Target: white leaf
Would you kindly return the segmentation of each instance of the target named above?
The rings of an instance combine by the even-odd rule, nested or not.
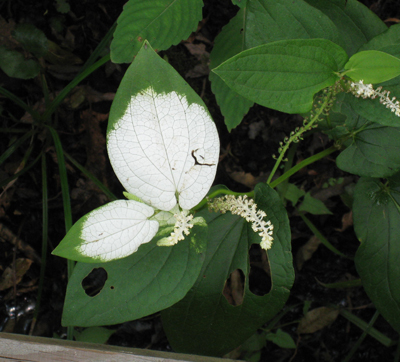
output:
[[[85,256],[91,257],[104,261],[108,261],[125,257],[137,251],[140,245],[148,242],[154,237],[158,230],[159,226],[158,221],[148,220],[154,213],[153,208],[145,204],[129,200],[118,200],[110,203],[87,214],[86,219],[82,225],[82,231],[80,237],[83,241],[78,247],[79,252]]]
[[[214,179],[219,155],[219,139],[215,125],[204,107],[195,103],[189,105],[185,96],[179,95],[175,92],[158,94],[150,87],[132,97],[125,113],[108,134],[107,146],[111,163],[118,178],[127,191],[139,197],[149,204],[160,210],[169,211],[176,205],[177,200],[183,209],[190,209],[199,203],[207,193]]]

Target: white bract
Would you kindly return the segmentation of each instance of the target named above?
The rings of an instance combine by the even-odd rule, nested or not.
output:
[[[127,256],[136,251],[141,244],[149,242],[156,234],[160,225],[174,225],[174,229],[169,238],[164,238],[159,245],[173,245],[190,233],[191,227],[197,222],[187,211],[199,203],[206,195],[214,180],[219,154],[219,139],[215,125],[204,106],[194,103],[189,105],[186,97],[175,92],[167,93],[157,93],[150,87],[132,97],[123,116],[116,122],[108,134],[107,145],[109,157],[113,168],[119,180],[127,191],[144,201],[122,200],[112,202],[88,214],[83,222],[80,237],[83,242],[76,248],[80,254],[102,261],[107,261]]]

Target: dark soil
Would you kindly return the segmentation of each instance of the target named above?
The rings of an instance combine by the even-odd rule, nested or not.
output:
[[[54,149],[43,134],[42,141],[34,145],[28,163],[32,162],[44,148],[47,153],[47,171],[50,216],[49,243],[43,293],[38,318],[32,329],[32,320],[36,305],[42,255],[42,174],[40,161],[2,192],[0,199],[0,274],[9,267],[15,271],[18,259],[29,265],[21,280],[14,277],[12,285],[0,292],[0,331],[43,336],[66,338],[66,329],[61,326],[61,316],[67,280],[66,261],[50,254],[65,234],[63,205],[57,164]],[[368,323],[376,311],[361,286],[343,289],[329,289],[320,284],[358,279],[353,260],[338,256],[320,244],[307,262],[301,262],[298,256],[313,235],[289,202],[287,206],[291,225],[296,279],[286,308],[287,312],[278,323],[298,344],[298,350],[280,348],[269,341],[262,350],[261,361],[342,361],[363,332],[340,314],[332,324],[314,333],[297,336],[298,321],[303,315],[303,304],[310,301],[312,309],[324,306],[344,307]],[[265,182],[275,162],[271,157],[277,150],[281,139],[302,122],[300,117],[281,113],[258,106],[253,107],[239,126],[229,133],[225,126],[205,73],[193,77],[190,72],[200,63],[182,43],[162,53],[203,99],[216,122],[221,140],[221,158],[215,184],[224,184],[234,191],[247,192],[259,182]],[[9,23],[31,23],[43,31],[50,40],[66,49],[77,58],[47,67],[45,79],[51,93],[61,91],[77,73],[83,62],[87,59],[120,14],[125,1],[85,0],[68,0],[72,10],[64,15],[56,10],[54,1],[44,0],[36,2],[16,0],[0,2],[0,15]],[[112,171],[105,151],[105,134],[111,101],[127,66],[107,64],[85,79],[67,98],[59,108],[55,116],[55,125],[66,152],[94,174],[117,195],[121,195],[122,189]],[[307,216],[338,250],[353,257],[359,244],[351,225],[351,216],[348,201],[357,177],[343,172],[335,166],[335,153],[303,169],[291,178],[291,182],[312,193],[325,202],[334,215]],[[156,315],[112,327],[118,330],[107,342],[115,345],[171,351],[159,319]],[[204,44],[206,53],[211,51],[214,38],[237,10],[229,0],[205,1],[204,20],[190,40],[194,44]],[[67,161],[74,222],[83,215],[108,201],[98,188]],[[44,108],[43,88],[39,79],[25,81],[9,78],[0,70],[0,85],[12,92],[39,111]],[[380,361],[393,359],[395,347],[387,348],[368,335],[356,352],[352,361]],[[20,122],[19,127],[29,131],[29,119],[20,108],[6,98],[0,98],[1,127],[15,127],[15,121]],[[312,134],[299,144],[293,162],[298,162],[330,146],[328,137],[318,132]],[[389,19],[388,26],[400,20],[400,8],[397,0],[365,0],[364,3],[382,19]],[[0,179],[6,179],[16,173],[29,143],[7,159],[0,170]],[[379,317],[373,327],[394,340],[399,337],[383,318]],[[19,134],[2,133],[0,147],[0,156]],[[323,187],[330,179],[344,178],[342,186]],[[257,289],[257,272],[250,283]],[[238,351],[237,358],[243,358]]]

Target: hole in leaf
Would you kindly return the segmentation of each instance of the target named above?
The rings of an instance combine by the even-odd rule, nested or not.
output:
[[[225,284],[223,291],[223,296],[227,299],[228,303],[234,306],[238,306],[243,303],[245,276],[242,270],[236,268],[230,275]]]
[[[252,293],[258,296],[263,296],[269,293],[272,285],[271,281],[270,272],[270,267],[267,254],[258,244],[253,244],[249,251],[250,264],[249,283],[249,288]]]
[[[105,269],[103,268],[95,268],[83,279],[81,284],[85,292],[89,297],[93,297],[99,294],[100,292],[103,288],[108,277],[108,275]]]

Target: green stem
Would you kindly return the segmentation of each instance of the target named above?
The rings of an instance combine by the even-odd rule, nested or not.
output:
[[[323,113],[331,100],[333,93],[332,89],[324,98],[323,102],[309,122],[301,127],[296,131],[292,132],[291,136],[283,143],[281,143],[281,147],[279,156],[275,164],[267,181],[267,184],[270,184],[273,177],[283,159],[286,152],[292,142],[296,142],[300,139],[302,134],[307,131],[313,129],[314,125],[319,119],[319,118]]]
[[[72,90],[75,87],[84,79],[104,64],[111,59],[109,54],[108,54],[86,69],[76,77],[62,90],[48,107],[43,115],[43,120],[48,120],[55,111],[59,105]]]
[[[269,187],[274,188],[281,183],[300,170],[308,165],[317,161],[338,150],[336,146],[333,146],[312,156],[304,160],[293,167],[278,178],[272,182],[271,183]]]

